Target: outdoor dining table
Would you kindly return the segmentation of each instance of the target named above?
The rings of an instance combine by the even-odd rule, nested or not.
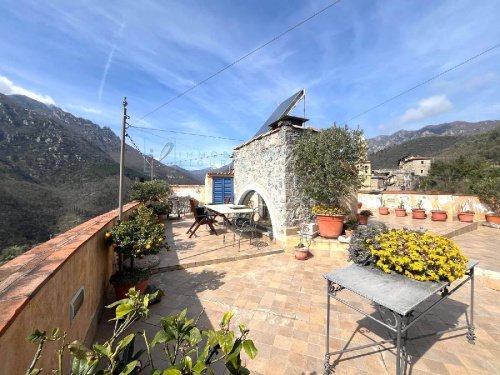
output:
[[[407,341],[423,338],[424,336],[419,336],[411,338],[407,337],[408,330],[427,313],[446,299],[470,280],[470,315],[467,321],[467,325],[433,333],[425,336],[436,335],[464,329],[468,329],[467,336],[469,343],[473,344],[475,340],[473,315],[474,303],[474,268],[479,262],[475,260],[470,260],[467,265],[466,275],[465,279],[457,280],[458,284],[453,286],[448,282],[417,281],[396,273],[388,274],[379,269],[367,266],[353,265],[331,272],[324,274],[327,284],[327,319],[326,334],[325,375],[330,373],[335,366],[329,363],[332,356],[367,348],[385,343],[394,343],[396,348],[396,374],[403,374],[406,363],[406,345]],[[350,348],[346,348],[333,352],[329,352],[330,326],[330,315],[331,297],[358,312],[388,329],[395,336],[390,339]],[[339,292],[346,289],[372,302],[378,310],[380,318],[371,315],[338,296]],[[422,310],[417,312],[417,308],[434,295],[438,295],[438,299],[425,306]]]
[[[250,213],[254,213],[254,209],[244,205],[226,204],[218,204],[214,205],[205,205],[205,208],[209,211],[223,218],[224,228],[231,227],[232,224],[228,218],[232,215]],[[223,235],[223,242],[225,242],[225,232]]]

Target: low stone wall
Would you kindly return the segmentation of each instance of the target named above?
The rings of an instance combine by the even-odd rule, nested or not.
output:
[[[448,218],[454,220],[458,220],[457,215],[459,211],[461,211],[464,204],[471,210],[475,212],[474,220],[484,220],[484,214],[489,210],[479,201],[478,197],[469,195],[458,195],[442,193],[426,193],[407,191],[391,191],[379,193],[370,193],[358,192],[358,202],[362,202],[362,209],[378,210],[380,206],[380,198],[384,199],[386,207],[393,209],[397,207],[402,202],[409,213],[410,211],[418,205],[419,201],[422,201],[422,207],[427,211],[438,209],[447,211]]]
[[[171,185],[172,195],[179,197],[189,197],[193,198],[202,203],[205,203],[205,185]]]
[[[67,332],[67,343],[76,339],[83,340],[88,344],[93,337],[103,306],[106,294],[110,289],[109,279],[114,270],[115,254],[104,244],[104,234],[117,220],[117,209],[92,219],[32,249],[0,267],[0,349],[1,373],[14,375],[25,373],[36,351],[36,345],[26,341],[26,337],[33,332],[36,328],[50,332],[55,326]],[[48,343],[41,359],[37,367],[44,367],[46,374],[57,363],[53,343]],[[72,320],[70,318],[70,301],[81,287],[84,291],[84,297],[80,308]],[[134,207],[138,204],[132,203],[124,206],[124,217]]]

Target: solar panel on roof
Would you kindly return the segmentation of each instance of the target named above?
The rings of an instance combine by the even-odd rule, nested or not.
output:
[[[302,89],[281,103],[270,116],[254,136],[255,137],[266,132],[270,130],[270,126],[281,119],[285,116],[289,114],[289,113],[295,106],[300,99],[302,99],[305,93],[303,89]]]

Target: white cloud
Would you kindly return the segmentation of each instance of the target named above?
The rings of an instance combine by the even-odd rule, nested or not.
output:
[[[1,92],[7,95],[23,95],[43,103],[46,104],[55,105],[55,102],[53,98],[47,95],[39,94],[19,86],[15,85],[14,83],[4,76],[0,76],[0,92]]]
[[[81,111],[84,112],[94,114],[102,114],[102,110],[90,107],[68,104],[68,108]]]
[[[417,121],[432,117],[437,115],[448,111],[453,108],[453,106],[449,99],[444,95],[436,95],[423,99],[419,101],[417,107],[408,109],[403,115],[399,117],[397,121],[399,125]]]

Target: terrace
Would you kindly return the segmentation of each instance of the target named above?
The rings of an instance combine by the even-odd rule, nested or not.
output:
[[[208,229],[200,229],[198,236],[187,240],[185,230],[191,223],[190,216],[180,220],[166,221],[166,230],[172,241],[173,251],[161,255],[161,264],[169,264],[168,272],[160,266],[150,281],[165,290],[166,295],[160,303],[151,307],[149,318],[136,324],[134,330],[144,330],[152,336],[159,328],[160,316],[178,313],[187,306],[189,315],[196,316],[201,313],[200,327],[204,329],[216,328],[222,315],[229,310],[235,312],[235,322],[244,324],[251,328],[250,336],[260,352],[255,360],[248,360],[247,366],[254,374],[321,374],[323,370],[326,317],[325,273],[347,265],[345,254],[340,250],[321,255],[321,240],[316,255],[306,261],[297,261],[290,252],[283,251],[272,244],[259,249],[245,241],[240,252],[230,242],[222,247],[222,236],[210,235]],[[487,271],[481,263],[475,295],[477,305],[475,315],[477,341],[475,346],[467,344],[464,332],[425,338],[412,343],[408,349],[411,359],[407,374],[458,374],[463,373],[486,374],[496,373],[500,367],[498,335],[498,325],[500,321],[500,307],[496,302],[500,285],[493,270]],[[336,303],[333,314],[331,347],[335,350],[387,339],[387,332],[354,311]],[[389,345],[367,349],[332,359],[337,361],[336,374],[391,374],[395,372],[394,354]],[[429,222],[429,226],[444,235],[465,232],[454,237],[469,257],[479,258],[485,249],[496,249],[500,244],[494,228],[478,227],[473,231],[458,222],[439,223]],[[466,318],[465,311],[469,303],[469,289],[463,288],[415,327],[411,333],[420,334],[464,324]],[[106,321],[107,315],[102,319],[95,339],[103,341],[112,331],[112,324]],[[351,293],[349,301],[371,313],[376,310],[363,299]],[[405,227],[421,228],[426,223],[409,219],[404,222]],[[474,233],[480,233],[482,239],[475,239],[476,247],[464,246]],[[385,221],[389,225],[394,224],[392,217],[374,217],[373,221]],[[219,373],[228,373],[220,366]],[[156,362],[162,363],[161,355]],[[223,228],[216,228],[222,234]],[[206,253],[213,254],[207,259]]]

